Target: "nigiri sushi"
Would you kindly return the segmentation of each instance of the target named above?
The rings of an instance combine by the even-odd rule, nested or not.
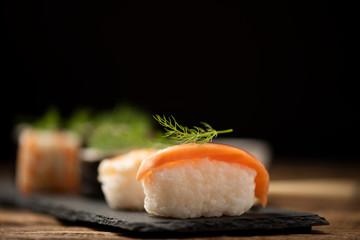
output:
[[[158,151],[155,149],[137,149],[125,154],[120,155],[116,157],[102,160],[98,168],[98,179],[101,184],[101,187],[106,201],[111,208],[119,209],[140,210],[144,210],[144,192],[141,183],[136,180],[136,175],[141,162],[146,158]]]
[[[256,197],[264,207],[267,202],[267,194],[269,186],[269,175],[263,164],[257,159],[249,153],[238,148],[227,145],[211,143],[200,144],[196,143],[187,143],[166,148],[157,152],[143,161],[137,173],[137,180],[141,180],[144,189],[145,197],[145,201],[144,205],[146,212],[166,217],[183,218],[212,217],[226,215],[232,216],[241,214],[250,209]]]
[[[27,194],[38,192],[56,192],[60,193],[71,192],[76,192],[79,187],[79,178],[80,174],[79,167],[79,158],[80,140],[73,134],[63,131],[55,131],[27,128],[20,133],[19,140],[19,144],[17,156],[16,177],[16,182],[19,189],[22,193]]]

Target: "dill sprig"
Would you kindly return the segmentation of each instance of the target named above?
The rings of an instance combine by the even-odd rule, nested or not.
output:
[[[162,126],[163,126],[166,132],[164,136],[172,139],[179,143],[198,143],[202,144],[204,143],[211,142],[214,137],[217,137],[218,134],[229,133],[233,131],[233,129],[230,129],[218,131],[212,128],[208,123],[202,122],[201,123],[205,128],[194,126],[193,128],[189,128],[181,125],[177,122],[173,116],[167,117],[165,115],[161,116],[157,114],[153,116],[156,121]]]

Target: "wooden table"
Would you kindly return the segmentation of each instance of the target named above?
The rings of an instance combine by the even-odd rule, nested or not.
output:
[[[309,212],[315,213],[325,218],[330,222],[330,226],[313,227],[311,233],[307,234],[292,234],[257,236],[223,236],[217,237],[201,236],[195,238],[208,239],[233,239],[237,238],[241,239],[245,238],[258,239],[324,239],[328,240],[335,239],[360,239],[360,200],[355,198],[349,198],[342,196],[337,197],[304,195],[300,196],[280,195],[270,195],[269,202],[269,206],[291,209],[296,211]],[[101,227],[73,225],[73,224],[60,221],[51,216],[37,213],[28,210],[5,206],[0,206],[0,239],[126,239],[133,238],[118,232],[113,232]],[[341,166],[335,162],[331,162],[325,165],[323,161],[311,160],[303,161],[300,158],[298,161],[283,159],[276,159],[273,164],[270,171],[271,178],[274,182],[286,179],[311,179],[318,178],[335,180],[344,179],[360,182],[360,177],[358,172],[360,168],[360,163],[349,164],[345,166]]]

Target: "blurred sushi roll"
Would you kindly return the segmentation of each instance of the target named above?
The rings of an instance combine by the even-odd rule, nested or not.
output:
[[[76,192],[79,187],[79,152],[80,142],[76,135],[67,132],[56,130],[43,130],[28,128],[21,131],[19,138],[19,142],[17,155],[16,176],[16,181],[18,189],[24,194],[28,194],[36,192],[52,192],[61,193]]]
[[[118,151],[107,151],[99,149],[91,148],[83,148],[81,151],[80,165],[81,169],[81,176],[80,193],[86,197],[97,198],[105,198],[102,191],[100,182],[98,180],[98,168],[102,160],[114,157],[120,154],[120,150]]]
[[[95,112],[88,109],[79,109],[75,111],[66,125],[68,129],[79,135],[81,137],[83,144],[80,163],[81,167],[81,182],[80,193],[86,197],[103,198],[104,196],[98,178],[98,168],[103,159],[109,159],[131,151],[135,149],[148,148],[154,146],[155,131],[152,125],[152,117],[139,109],[127,104],[120,104],[112,109],[100,112]]]
[[[146,158],[159,151],[155,149],[137,149],[110,159],[106,159],[101,162],[98,169],[98,179],[101,184],[102,190],[105,196],[106,201],[111,208],[119,209],[140,210],[144,210],[144,199],[145,197],[141,182],[136,180],[136,175],[141,162]]]
[[[256,158],[247,152],[235,147],[223,144],[207,143],[203,144],[189,143],[166,148],[157,152],[143,161],[140,167],[137,175],[137,179],[142,181],[145,195],[145,210],[150,213],[161,216],[179,218],[216,217],[224,215],[234,216],[242,214],[252,207],[255,199],[258,198],[261,204],[265,206],[267,202],[267,194],[269,186],[269,176],[263,164]]]

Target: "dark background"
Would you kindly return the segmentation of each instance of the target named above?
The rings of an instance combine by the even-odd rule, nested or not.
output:
[[[349,160],[358,159],[359,126],[357,98],[358,92],[356,84],[358,63],[355,59],[356,33],[358,29],[353,6],[341,1],[280,1],[122,1],[90,3],[86,1],[3,1],[1,14],[2,50],[1,82],[2,120],[0,133],[2,154],[1,160],[13,158],[14,146],[11,137],[14,121],[18,115],[41,115],[50,106],[57,106],[65,117],[78,107],[89,106],[99,110],[108,109],[124,101],[135,105],[150,113],[173,114],[182,124],[195,125],[204,120],[217,129],[234,128],[235,132],[228,136],[266,139],[273,147],[275,156],[284,156]]]

